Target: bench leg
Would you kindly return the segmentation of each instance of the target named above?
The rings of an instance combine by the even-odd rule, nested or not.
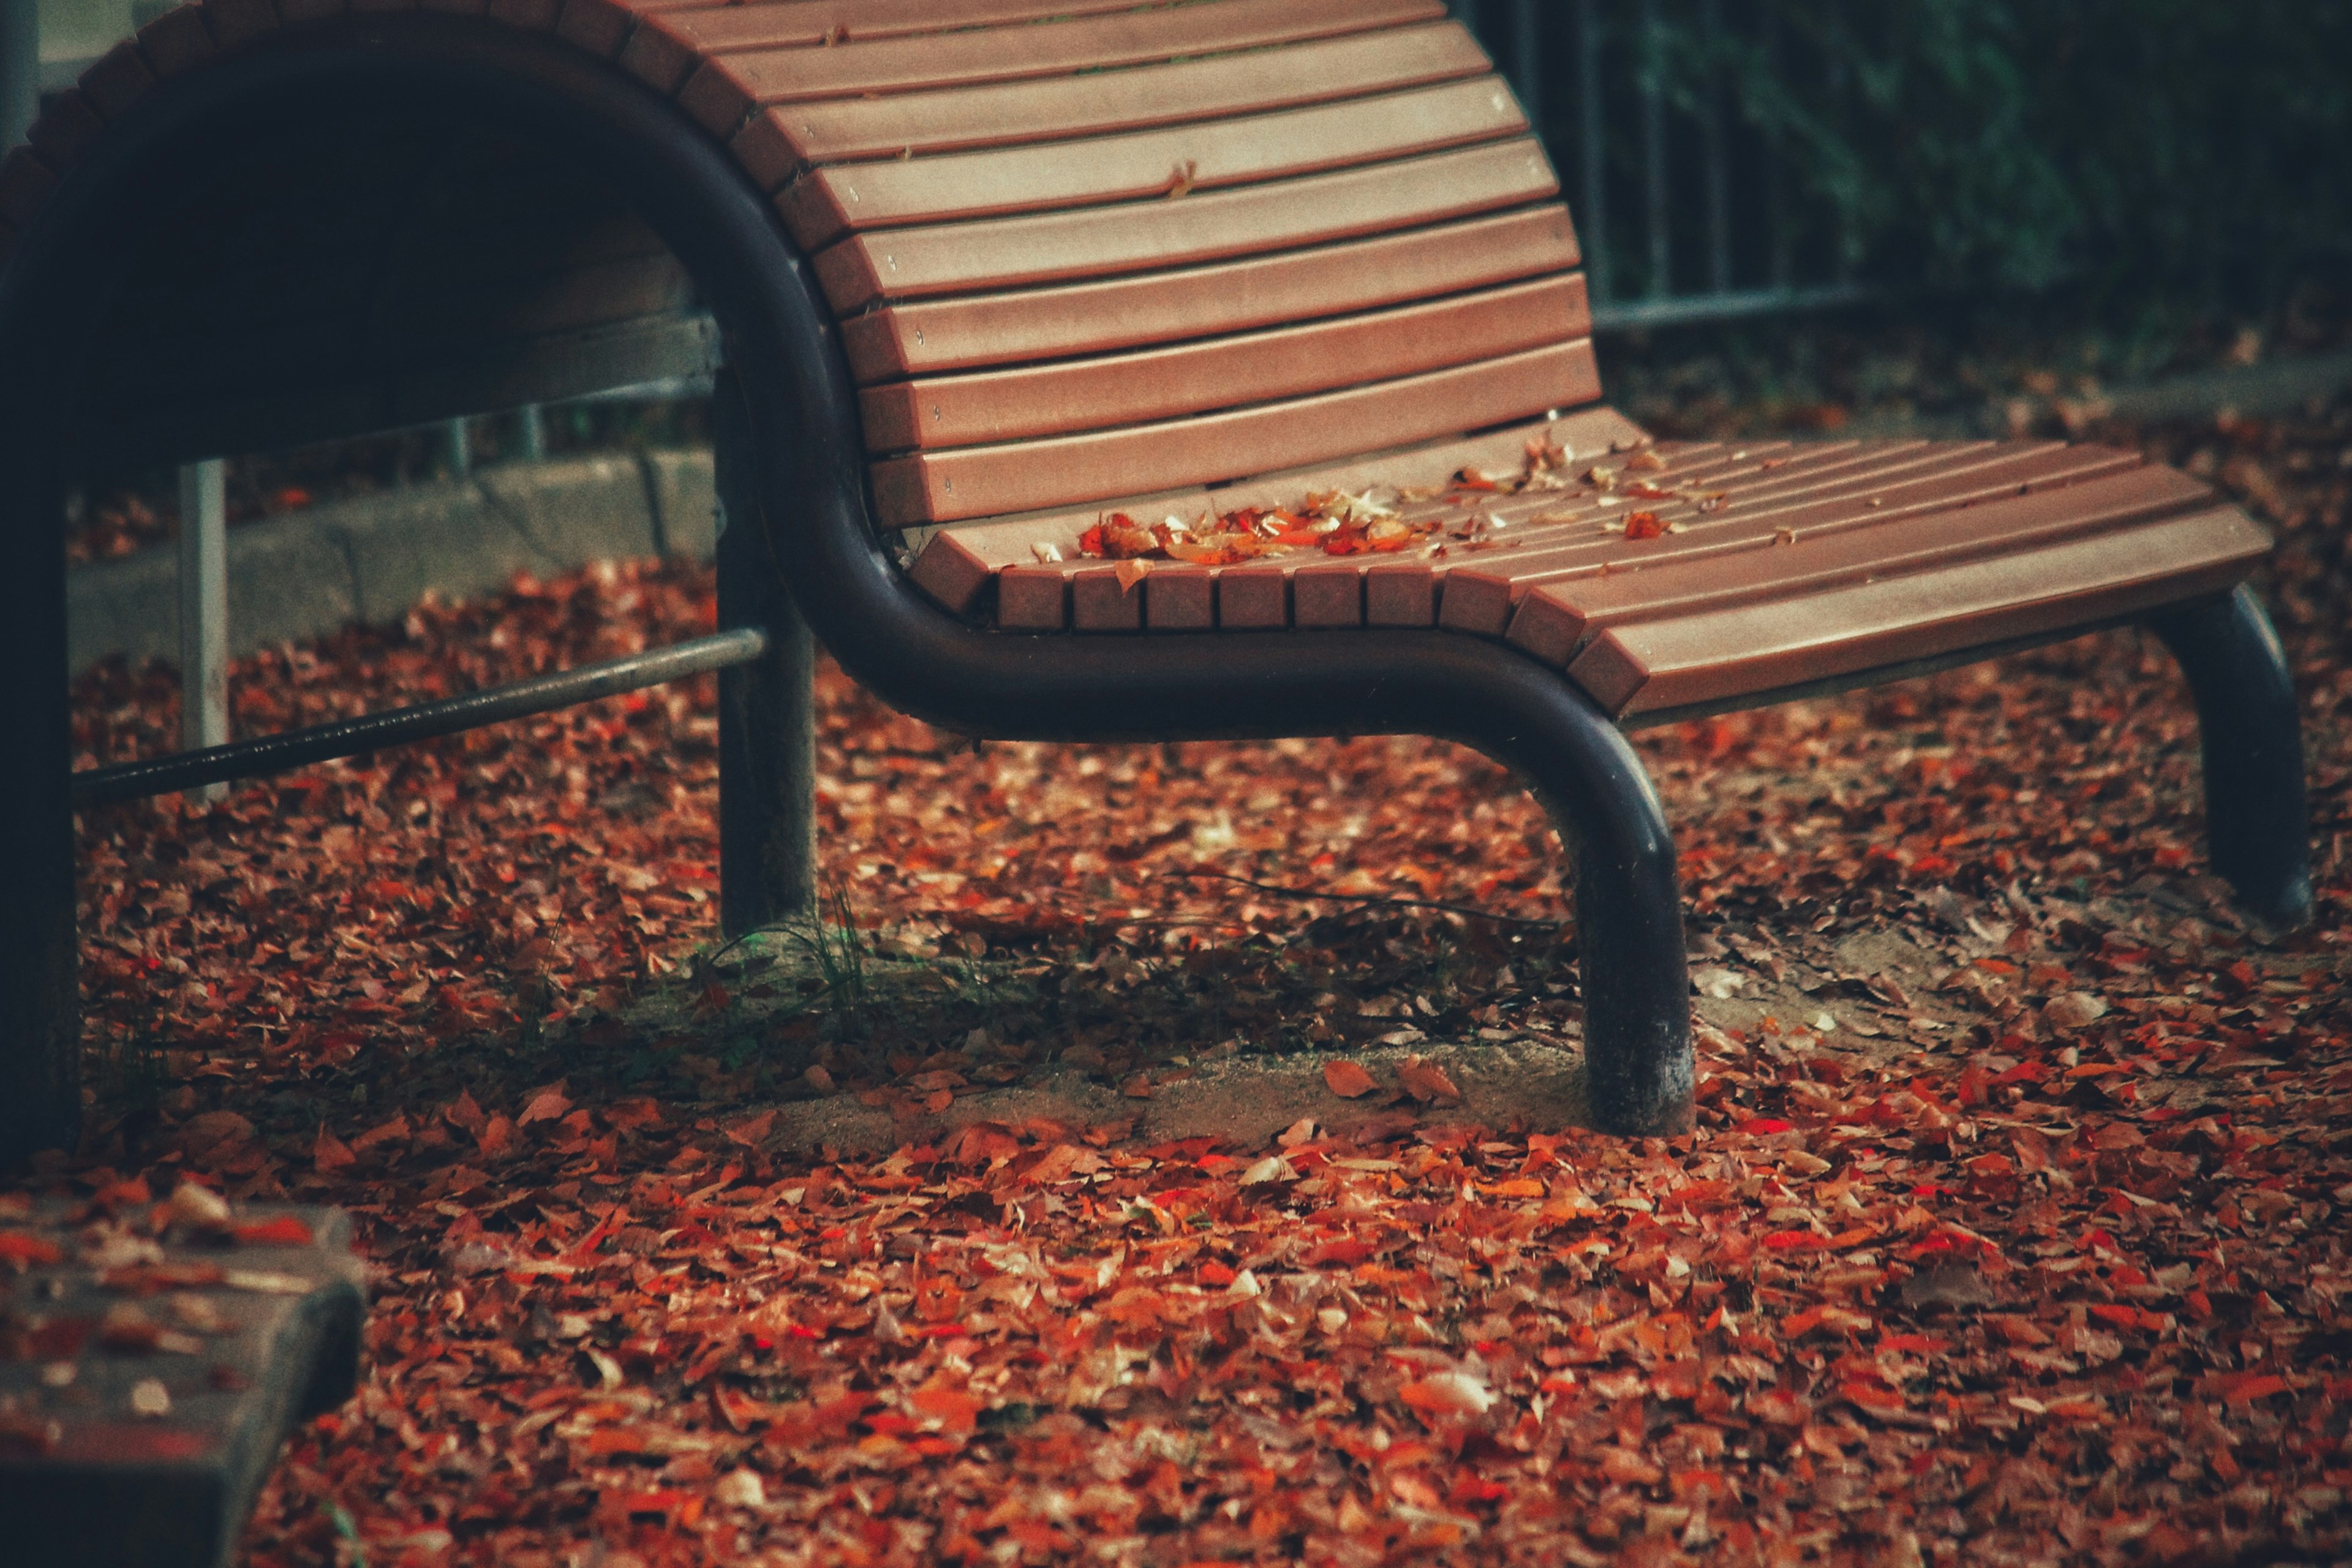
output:
[[[1661,1136],[1689,1131],[1694,1121],[1695,1069],[1685,949],[1674,845],[1659,801],[1640,760],[1617,727],[1579,695],[1570,694],[1542,734],[1519,733],[1507,752],[1534,780],[1574,861],[1576,924],[1584,1005],[1585,1053],[1591,1113],[1599,1130],[1626,1136]]]
[[[2242,907],[2269,924],[2289,928],[2302,924],[2312,912],[2308,818],[2297,702],[2283,649],[2253,589],[2242,584],[2227,597],[2167,609],[2147,620],[2183,669],[2200,716],[2208,835],[2213,870],[2231,884]]]
[[[769,633],[768,651],[758,660],[719,672],[720,837],[720,923],[729,938],[808,912],[814,908],[815,855],[814,830],[815,650],[813,634],[782,578],[764,521],[747,412],[733,374],[722,370],[716,378],[711,404],[720,523],[717,550],[719,628],[758,626]]]
[[[36,1150],[74,1147],[80,1122],[80,1049],[63,556],[60,493],[49,476],[25,472],[43,466],[28,460],[14,474],[0,473],[0,661],[8,673],[12,698],[7,743],[0,748],[0,1169],[19,1165]]]

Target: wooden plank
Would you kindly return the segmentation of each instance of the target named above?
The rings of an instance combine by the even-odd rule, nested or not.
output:
[[[1580,339],[1589,325],[1580,279],[1552,279],[1383,311],[1172,348],[1048,365],[867,387],[862,395],[866,447],[877,453],[919,448],[933,450],[1165,420],[1240,405],[1308,395],[1342,384],[1386,380]]]
[[[209,29],[220,48],[226,49],[239,47],[277,30],[281,24],[272,0],[202,0],[202,6]]]
[[[813,252],[852,231],[1168,197],[1178,191],[1202,192],[1381,163],[1525,134],[1528,124],[1498,79],[1486,78],[1342,102],[1139,132],[992,151],[832,165],[816,170],[786,188],[776,203],[797,243]]]
[[[2217,507],[2202,513],[1948,568],[1713,613],[1613,627],[1596,637],[1570,666],[1569,676],[1613,715],[1733,701],[1745,695],[1791,687],[2123,616],[2225,588],[2243,577],[2271,547],[2265,532],[2233,507]]]
[[[58,173],[28,145],[19,145],[0,160],[0,218],[21,231],[29,226],[32,216],[58,183]]]
[[[1196,55],[1263,47],[1438,19],[1444,14],[1441,0],[1199,0],[1193,4],[1027,26],[842,44],[827,48],[784,48],[705,58],[678,92],[683,107],[715,134],[730,138],[751,112],[766,104],[943,88],[1165,62]]]
[[[1546,200],[1557,195],[1556,182],[1538,143],[1521,139],[1382,165],[1158,202],[862,234],[832,246],[815,258],[819,279],[836,312],[847,315],[879,301],[1000,289],[1201,264],[1412,228]]]
[[[120,43],[83,72],[78,83],[103,117],[110,121],[121,118],[135,102],[156,85],[156,77],[143,58],[135,40],[127,39]]]
[[[1561,509],[1568,526],[1514,552],[1450,571],[1440,618],[1447,627],[1482,635],[1503,636],[1512,608],[1539,584],[1608,571],[1641,569],[1718,547],[1719,542],[1786,526],[1817,527],[1832,518],[1881,520],[2005,495],[2020,485],[2051,482],[2110,460],[2069,458],[2062,443],[2019,445],[1904,442],[1890,458],[1877,443],[1837,446],[1823,462],[1794,458],[1766,485],[1724,485],[1730,497],[1719,511],[1703,515],[1690,503],[1623,501],[1607,510],[1590,504]],[[1647,508],[1683,531],[1643,541],[1625,540],[1621,524],[1633,510]],[[1751,531],[1746,535],[1724,532],[1735,524]]]
[[[617,56],[643,20],[667,12],[710,5],[712,0],[563,0],[556,26],[557,34],[577,47],[608,59]],[[761,14],[779,9],[773,6],[735,6],[736,11]]]
[[[1559,417],[1510,423],[1477,434],[1369,448],[1334,460],[1318,459],[1305,466],[1266,471],[1210,489],[1211,503],[1220,514],[1246,508],[1295,505],[1311,492],[1339,490],[1359,493],[1370,487],[1423,487],[1442,485],[1465,466],[1496,471],[1517,471],[1529,439],[1544,438],[1581,453],[1607,452],[1612,445],[1645,442],[1646,435],[1612,407],[1579,408]]]
[[[138,29],[137,37],[142,58],[158,79],[169,79],[215,58],[219,50],[206,20],[202,6],[181,4]]]
[[[1066,358],[1298,322],[1497,285],[1572,268],[1579,258],[1566,212],[1553,205],[1307,250],[1276,254],[1186,269],[1019,292],[903,303],[845,320],[841,331],[854,374],[861,383],[1000,364]]]
[[[69,168],[95,142],[105,123],[85,94],[77,89],[70,89],[51,100],[33,126],[29,140],[33,150],[51,169]]]
[[[1541,585],[1520,601],[1507,639],[1539,659],[1564,667],[1585,637],[1611,626],[1708,612],[1761,599],[1788,597],[1864,578],[1912,573],[1993,552],[2035,547],[2071,536],[2110,529],[2210,502],[2210,489],[2167,468],[2141,465],[2136,454],[2116,452],[2105,474],[2054,489],[1885,521],[1869,515],[1850,519],[1853,526],[1810,531],[1778,543],[1771,533],[1724,541],[1724,549],[1642,570]]]
[[[818,4],[711,5],[709,0],[686,0],[637,29],[620,56],[624,67],[665,93],[674,93],[695,66],[707,57],[760,49],[801,48],[939,33],[978,26],[1018,25],[1134,9],[1135,0],[821,0]]]
[[[738,159],[763,189],[775,190],[803,165],[834,161],[929,154],[1097,135],[1308,105],[1486,74],[1491,63],[1465,28],[1448,21],[1118,71],[775,107],[753,116],[731,143]]]
[[[1436,436],[1444,426],[1477,428],[1590,400],[1598,395],[1598,378],[1588,342],[1551,346],[1488,362],[1256,408],[1117,430],[884,460],[870,469],[879,521],[892,527],[988,516],[1201,480],[1221,469],[1246,473],[1328,459],[1368,447],[1397,446]]]

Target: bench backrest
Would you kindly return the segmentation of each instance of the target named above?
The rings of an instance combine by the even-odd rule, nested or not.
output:
[[[1201,0],[1139,8],[1129,0],[795,0],[731,6],[652,0],[487,0],[489,19],[553,32],[651,82],[729,144],[814,263],[860,386],[877,521],[903,527],[1078,506],[1359,456],[1541,416],[1598,397],[1576,241],[1542,149],[1489,59],[1437,0]],[[100,64],[0,175],[0,225],[22,225],[73,152],[155,81],[315,5],[210,0],[173,14]],[[676,303],[638,289],[617,307],[595,300],[589,322]],[[532,321],[509,278],[498,319]],[[188,297],[184,270],[152,304]],[[579,267],[549,273],[578,296]],[[429,291],[449,310],[454,275]],[[377,334],[401,349],[420,342],[404,331]],[[185,364],[219,358],[190,344]]]

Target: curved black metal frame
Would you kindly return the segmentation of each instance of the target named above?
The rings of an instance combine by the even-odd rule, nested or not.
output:
[[[908,585],[869,525],[856,399],[824,300],[766,202],[710,136],[640,83],[558,41],[460,17],[358,16],[296,31],[163,86],[108,132],[55,192],[0,280],[0,340],[8,371],[0,389],[0,574],[10,599],[4,653],[26,678],[16,745],[0,769],[0,873],[13,894],[0,908],[0,1151],[70,1142],[79,1111],[61,552],[53,519],[79,348],[135,247],[147,213],[220,150],[370,105],[493,120],[594,161],[635,202],[702,287],[726,337],[774,552],[802,614],[845,668],[896,706],[951,729],[1009,738],[1095,741],[1415,732],[1464,741],[1531,778],[1575,852],[1592,1112],[1605,1129],[1662,1134],[1689,1125],[1693,1077],[1681,913],[1671,837],[1643,770],[1615,726],[1561,678],[1506,647],[1432,631],[1233,634],[1201,639],[1081,639],[988,634],[948,616]]]
[[[2181,668],[2199,712],[2209,844],[2213,870],[2230,882],[2246,910],[2274,927],[2292,928],[2309,919],[2315,902],[2309,870],[2309,827],[2298,707],[2284,652],[2252,588],[2242,584],[2226,595],[2169,607],[2147,617],[2147,624],[2166,645]]]

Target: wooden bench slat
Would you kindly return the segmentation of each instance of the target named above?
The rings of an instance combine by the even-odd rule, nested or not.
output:
[[[626,68],[664,92],[675,92],[692,68],[706,57],[762,49],[800,48],[935,36],[958,29],[1064,20],[1135,9],[1135,0],[820,0],[816,4],[711,5],[709,0],[688,0],[688,4],[663,7],[632,36],[620,58]]]
[[[878,521],[887,528],[983,517],[1179,485],[1221,467],[1246,474],[1336,458],[1367,447],[1401,445],[1436,435],[1433,424],[1475,428],[1591,400],[1598,395],[1598,377],[1588,342],[1546,347],[1475,364],[1238,411],[1117,430],[880,460],[870,470]]]
[[[558,35],[584,49],[608,58],[614,58],[640,23],[656,15],[709,5],[712,0],[562,0],[555,28]]]
[[[1201,192],[1376,163],[1525,134],[1528,122],[1497,79],[1486,78],[1331,104],[1127,134],[985,152],[831,165],[814,171],[789,186],[776,203],[797,243],[813,252],[849,232],[1166,197],[1181,187]]]
[[[950,448],[1165,420],[1253,402],[1308,395],[1330,389],[1337,366],[1351,381],[1382,381],[1581,339],[1589,325],[1581,277],[1545,279],[1372,313],[1171,348],[1081,361],[868,387],[862,395],[866,444],[873,452]]]
[[[1519,460],[1529,439],[1540,437],[1581,450],[1606,450],[1612,442],[1639,439],[1640,431],[1611,407],[1588,407],[1547,419],[1361,455],[1339,467],[1312,467],[1268,473],[1214,492],[1192,489],[1113,499],[1075,509],[1055,509],[953,524],[929,531],[911,568],[915,581],[942,605],[960,615],[974,609],[992,577],[1011,587],[1001,597],[997,624],[1010,630],[1061,630],[1066,594],[1041,586],[1048,576],[1058,583],[1099,563],[1081,557],[1080,535],[1109,511],[1122,511],[1148,522],[1171,515],[1189,522],[1206,513],[1252,506],[1295,504],[1309,492],[1337,489],[1359,490],[1374,484],[1436,486],[1466,466],[1500,470]],[[1259,591],[1259,618],[1227,619],[1228,595],[1217,588],[1219,625],[1287,625],[1286,577],[1298,567],[1331,559],[1318,552],[1301,552],[1244,567],[1206,568],[1220,585],[1232,573],[1272,573],[1273,600],[1284,614],[1270,623],[1262,618],[1266,595]],[[1063,560],[1047,565],[1036,561],[1041,545],[1059,552]]]
[[[1737,482],[1725,485],[1730,501],[1721,511],[1702,518],[1687,504],[1659,502],[1567,510],[1568,525],[1559,534],[1529,541],[1518,553],[1488,562],[1471,561],[1450,573],[1440,620],[1451,629],[1503,636],[1511,610],[1539,583],[1616,569],[1664,565],[1684,553],[1706,551],[1730,523],[1816,526],[1837,507],[1858,515],[1892,515],[2000,496],[2042,475],[2032,466],[2063,451],[2062,444],[2017,445],[1904,442],[1890,460],[1873,442],[1802,472],[1746,493]],[[1685,531],[1650,541],[1626,542],[1621,530],[1627,515],[1646,506]],[[1873,495],[1892,499],[1892,509],[1869,507]],[[1919,488],[1895,494],[1897,484]]]
[[[679,90],[680,104],[716,134],[730,138],[754,110],[773,103],[932,89],[1158,63],[1202,54],[1255,48],[1439,19],[1444,15],[1441,0],[1200,0],[1194,4],[1027,26],[843,44],[829,47],[752,51],[705,58]]]
[[[1580,259],[1566,213],[1556,205],[1300,251],[1284,252],[1173,271],[1058,286],[1040,290],[900,303],[844,321],[841,331],[853,373],[861,383],[1001,364],[1062,359],[1282,325],[1485,288],[1573,268]]]
[[[1707,554],[1683,557],[1659,567],[1543,584],[1520,600],[1507,640],[1546,662],[1565,666],[1585,637],[1612,626],[1696,614],[1766,598],[1808,592],[1850,580],[1928,569],[1937,564],[2138,521],[2210,502],[2210,489],[2169,469],[2142,465],[2135,453],[2111,452],[2107,464],[2084,464],[2084,478],[2019,496],[1889,520],[1855,511],[1779,543],[1769,531],[1740,532],[1719,540]]]
[[[1382,165],[1164,201],[888,231],[848,237],[816,256],[817,276],[835,311],[847,315],[880,300],[993,290],[1218,261],[1426,226],[1549,199],[1558,188],[1538,145],[1517,140]]]
[[[1613,627],[1598,635],[1569,668],[1569,675],[1607,711],[1622,716],[1722,702],[2127,616],[2178,599],[2225,589],[2244,576],[2271,547],[2265,532],[2233,507],[2221,506],[2186,517],[1925,573],[1708,614]]]
[[[776,107],[755,115],[734,138],[731,150],[762,189],[778,189],[800,166],[831,161],[928,154],[1096,135],[1292,108],[1486,74],[1491,63],[1465,29],[1449,21],[1123,70]]]

